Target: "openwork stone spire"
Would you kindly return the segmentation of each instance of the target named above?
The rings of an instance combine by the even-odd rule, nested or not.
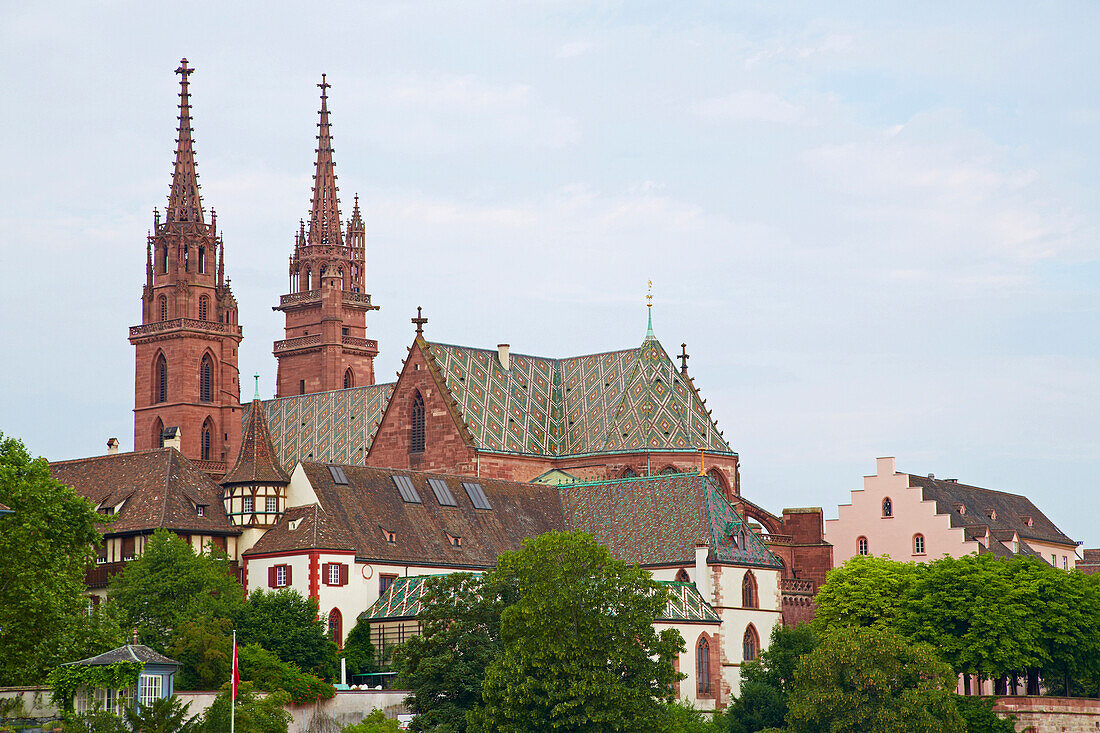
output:
[[[308,240],[308,245],[335,245],[340,247],[343,243],[337,194],[336,176],[334,168],[332,142],[327,101],[327,90],[330,86],[325,79],[326,74],[322,74],[322,81],[318,86],[322,89],[320,115],[316,166],[314,180],[313,198]]]
[[[173,178],[166,215],[166,222],[204,222],[193,144],[189,92],[189,75],[195,70],[189,67],[185,57],[176,71],[181,78],[179,126]]]

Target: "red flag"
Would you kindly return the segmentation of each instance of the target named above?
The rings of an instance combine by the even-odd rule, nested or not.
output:
[[[238,658],[236,636],[234,631],[233,644],[232,675],[231,688],[231,700],[234,704],[238,693],[239,677]]]

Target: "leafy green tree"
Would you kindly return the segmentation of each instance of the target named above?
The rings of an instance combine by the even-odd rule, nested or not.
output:
[[[837,630],[827,635],[816,649],[805,657],[796,671],[788,700],[787,728],[792,733],[815,733],[826,730],[832,733],[890,733],[901,730],[917,733],[963,733],[966,727],[954,703],[955,673],[928,645],[913,643],[884,629],[857,627]]]
[[[772,630],[768,646],[755,659],[743,665],[741,669],[742,682],[766,684],[784,694],[788,693],[798,665],[803,657],[814,650],[818,644],[817,635],[807,623],[792,627],[777,625]]]
[[[111,579],[110,596],[121,611],[126,623],[137,630],[143,642],[163,654],[182,623],[201,619],[234,619],[241,613],[244,601],[243,588],[231,574],[231,565],[223,552],[213,551],[196,554],[189,543],[167,530],[159,529],[147,540],[143,554]]]
[[[776,687],[758,681],[743,681],[738,697],[732,701],[726,713],[727,729],[730,733],[755,733],[769,728],[780,727],[784,724],[787,709],[786,694]]]
[[[370,639],[370,624],[365,622],[357,622],[350,632],[345,640],[341,655],[346,661],[346,669],[348,677],[375,672],[378,668],[375,657],[376,651]]]
[[[342,733],[399,733],[400,730],[398,720],[387,718],[381,710],[375,709],[363,719],[360,723],[343,728]]]
[[[126,708],[124,712],[125,721],[133,733],[196,733],[200,724],[199,716],[188,717],[187,714],[190,704],[184,703],[176,696],[165,698],[158,698],[150,705],[139,705],[137,710]]]
[[[253,642],[274,653],[284,661],[294,663],[302,669],[330,681],[338,668],[337,646],[326,635],[324,622],[320,619],[317,599],[302,597],[297,591],[285,589],[271,592],[254,591],[250,594],[239,624],[239,638],[247,643]]]
[[[684,701],[666,703],[666,713],[668,720],[668,733],[723,733],[725,729],[721,722],[721,714],[702,711],[695,709],[691,704]]]
[[[212,618],[183,620],[176,628],[166,654],[181,664],[175,679],[175,688],[179,690],[216,690],[230,677],[232,661],[232,622],[228,619]]]
[[[1015,715],[1004,718],[997,716],[993,711],[994,699],[989,697],[955,695],[955,704],[965,723],[965,729],[967,733],[1015,733]]]
[[[522,550],[501,555],[490,576],[514,578],[520,594],[517,600],[502,610],[500,632],[504,647],[502,652],[489,666],[482,687],[483,702],[470,714],[470,721],[487,733],[564,729],[574,731],[631,731],[668,728],[669,722],[665,702],[674,698],[673,683],[678,678],[672,661],[684,647],[679,632],[669,629],[657,634],[652,623],[666,605],[666,591],[645,571],[615,559],[588,534],[551,532],[525,541]]]
[[[243,682],[239,685],[235,713],[235,730],[239,733],[288,733],[289,724],[292,718],[285,708],[290,702],[290,696],[284,691],[274,691],[263,697],[257,694],[255,686],[247,682]],[[203,733],[224,733],[230,729],[230,693],[228,684],[226,684],[213,703],[206,711],[203,716],[201,729]]]
[[[880,628],[895,628],[906,607],[905,603],[909,589],[916,576],[925,566],[916,564],[895,562],[884,556],[857,556],[828,572],[826,582],[821,588],[816,598],[817,607],[813,624],[815,629],[843,628],[865,626],[874,626]]]
[[[92,504],[50,477],[47,461],[32,458],[22,443],[0,433],[0,502],[14,510],[14,514],[0,517],[0,626],[0,686],[39,684],[51,667],[109,649],[117,640],[118,629],[100,623],[109,620],[99,614],[90,619],[86,614],[84,572],[102,538],[95,525],[104,518],[96,514]]]
[[[63,714],[61,726],[62,733],[132,733],[122,718],[113,713],[100,710],[79,713],[67,712]]]
[[[405,702],[415,716],[410,729],[416,731],[436,731],[440,733],[462,733],[467,730],[467,715],[481,700],[481,688],[487,667],[501,653],[500,618],[503,608],[518,596],[511,579],[498,576],[475,576],[465,572],[427,578],[421,601],[422,612],[419,618],[422,632],[397,648],[394,659],[399,686],[412,692]]]
[[[238,647],[240,678],[251,681],[258,689],[270,692],[279,691],[286,692],[294,704],[312,703],[320,699],[332,698],[335,694],[335,688],[315,675],[302,671],[295,663],[283,661],[273,653],[255,644],[249,644]]]

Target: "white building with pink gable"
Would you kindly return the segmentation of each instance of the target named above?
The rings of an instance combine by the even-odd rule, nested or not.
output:
[[[877,458],[877,474],[864,477],[864,489],[851,491],[851,503],[838,506],[838,518],[825,520],[825,541],[833,545],[835,568],[856,554],[887,555],[898,561],[925,561],[948,555],[957,557],[972,553],[993,553],[1000,556],[1036,555],[1057,568],[1074,569],[1078,543],[1069,538],[1025,496],[962,484],[955,479],[937,479],[932,474],[921,476],[896,472],[894,457]]]

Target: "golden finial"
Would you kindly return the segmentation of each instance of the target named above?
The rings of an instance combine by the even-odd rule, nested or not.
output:
[[[652,280],[648,280],[648,289],[646,298],[647,300],[647,307],[652,308],[652,287],[653,283]]]
[[[706,476],[704,461],[704,451],[700,448],[700,463],[699,476]]]

